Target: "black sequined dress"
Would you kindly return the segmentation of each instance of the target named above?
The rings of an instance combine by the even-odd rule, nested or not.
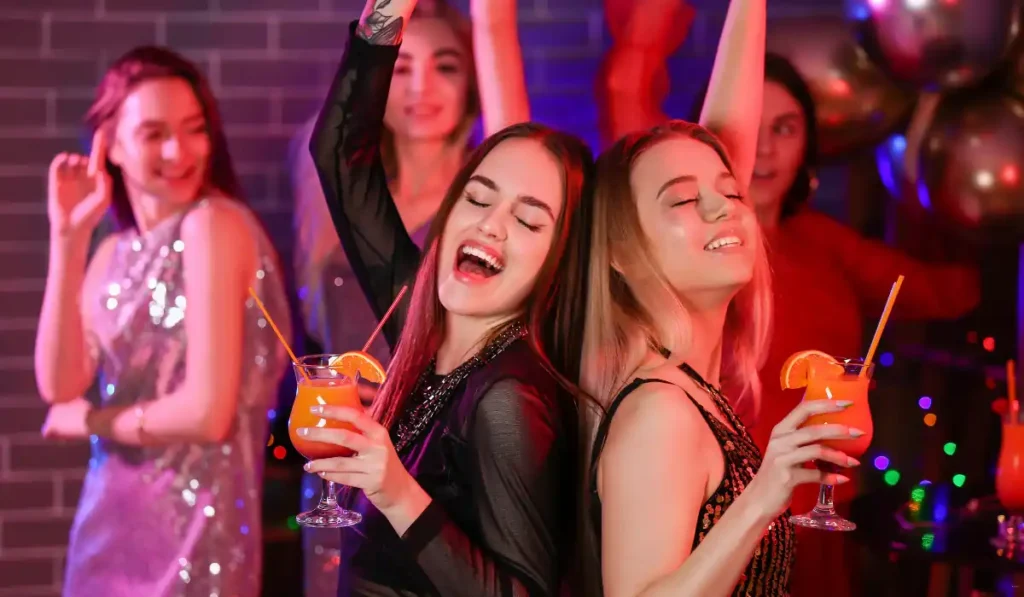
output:
[[[725,463],[723,479],[712,495],[703,503],[691,546],[695,550],[730,506],[751,481],[761,465],[762,455],[742,423],[720,391],[703,380],[692,368],[685,364],[680,368],[709,392],[717,408],[728,423],[724,423],[706,409],[687,392],[687,395],[699,411],[720,445]],[[732,594],[736,597],[776,597],[789,595],[789,576],[796,545],[795,532],[786,511],[770,524],[753,554]],[[600,534],[601,526],[601,506],[597,488],[597,465],[606,440],[612,418],[620,405],[636,388],[647,383],[671,383],[657,378],[645,379],[638,378],[633,380],[616,396],[599,426],[595,440],[590,467],[592,516],[590,520]]]

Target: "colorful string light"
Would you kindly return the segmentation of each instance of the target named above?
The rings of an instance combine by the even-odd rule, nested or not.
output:
[[[921,547],[927,551],[931,550],[934,544],[935,539],[934,534],[930,533],[924,533],[921,539]]]

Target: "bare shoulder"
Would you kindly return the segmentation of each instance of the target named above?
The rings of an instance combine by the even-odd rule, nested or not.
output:
[[[626,487],[651,487],[659,484],[659,495],[663,492],[682,495],[684,486],[703,493],[710,471],[710,450],[717,445],[700,412],[681,387],[667,383],[649,382],[638,387],[621,405],[610,423],[607,440],[598,465],[598,488],[603,500],[614,495],[633,492]]]
[[[242,252],[255,249],[255,215],[244,205],[234,200],[222,197],[216,197],[205,200],[186,215],[180,228],[186,251],[191,247],[209,248],[230,253]]]
[[[646,441],[674,438],[674,441],[694,441],[702,435],[700,431],[706,427],[701,414],[682,388],[673,384],[661,382],[647,382],[635,389],[621,404],[610,423],[606,450],[613,450],[616,443],[632,443],[642,438]]]

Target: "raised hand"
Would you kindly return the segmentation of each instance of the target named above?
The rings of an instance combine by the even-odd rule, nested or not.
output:
[[[401,41],[405,26],[416,4],[415,0],[368,0],[355,33],[370,43],[376,45],[398,45]]]
[[[795,486],[807,483],[822,483],[841,484],[850,480],[846,476],[836,475],[830,480],[826,471],[804,468],[805,462],[822,461],[844,468],[859,465],[859,461],[841,452],[824,446],[817,442],[834,439],[851,439],[863,435],[863,431],[840,425],[816,425],[800,427],[803,422],[813,415],[842,411],[853,403],[847,401],[816,400],[802,402],[774,428],[760,469],[743,494],[756,494],[756,501],[768,514],[775,516],[783,512],[788,506]]]
[[[111,201],[111,182],[105,166],[107,151],[106,136],[102,130],[98,130],[93,137],[91,152],[88,157],[71,153],[60,153],[51,162],[48,175],[48,212],[52,233],[61,236],[91,233],[98,224]]]

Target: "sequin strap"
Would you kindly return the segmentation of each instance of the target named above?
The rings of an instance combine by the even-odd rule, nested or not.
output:
[[[413,399],[418,399],[414,406],[406,411],[392,430],[392,439],[397,452],[401,453],[416,441],[454,394],[455,390],[472,372],[494,359],[514,342],[528,333],[521,321],[513,321],[479,352],[467,361],[446,375],[436,384],[431,383],[436,359],[432,359],[420,377],[412,393]]]
[[[707,392],[716,406],[728,422],[737,435],[744,441],[752,445],[756,445],[742,421],[736,414],[728,400],[724,395],[721,390],[703,379],[690,365],[684,363],[679,366],[679,369],[690,377],[696,384]]]

